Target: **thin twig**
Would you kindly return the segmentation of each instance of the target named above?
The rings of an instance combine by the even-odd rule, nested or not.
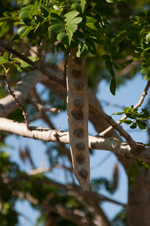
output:
[[[146,96],[149,88],[150,86],[150,81],[148,82],[147,82],[146,86],[137,104],[133,106],[135,107],[134,108],[138,109],[142,104],[143,103]],[[104,137],[107,133],[111,131],[113,128],[111,125],[110,127],[109,127],[98,135]],[[120,122],[120,120],[124,120],[128,117],[126,115],[124,116],[118,121],[117,122],[118,126],[119,125],[123,122]]]
[[[31,100],[33,99],[28,99],[29,104],[30,103],[37,108],[39,108],[37,109],[41,112],[42,111],[46,111],[54,113],[59,113],[60,111],[60,109],[56,108],[48,108],[44,106],[40,103],[36,103],[38,102]]]
[[[98,105],[91,102],[89,102],[90,107],[94,109],[99,115],[100,116],[108,122],[113,128],[119,132],[119,134],[125,138],[127,142],[130,146],[132,150],[136,150],[137,146],[136,142],[135,142],[129,134],[119,125],[113,120],[111,116],[108,115],[101,110]]]
[[[1,75],[4,79],[7,87],[14,100],[18,106],[22,111],[22,113],[24,117],[25,122],[28,129],[29,129],[29,118],[28,120],[26,109],[19,103],[11,89],[8,83],[7,76],[3,74],[0,74],[0,77]]]
[[[42,167],[36,168],[30,171],[29,174],[30,175],[36,175],[42,173],[49,172],[53,170],[51,169],[58,168],[62,168],[70,172],[72,172],[72,169],[63,165],[60,165],[59,163],[57,164],[56,164],[50,167]]]
[[[15,78],[15,79],[8,80],[8,84],[11,84],[16,83],[21,80],[20,76],[19,78]],[[6,83],[2,81],[1,83],[4,84]]]
[[[24,61],[30,65],[35,69],[39,70],[42,73],[49,77],[49,79],[53,80],[59,83],[64,86],[66,86],[65,82],[54,75],[43,66],[42,65],[38,65],[38,63],[36,62],[31,61],[30,59],[16,51],[17,50],[12,49],[11,47],[4,43],[0,40],[0,46],[6,50],[13,54]]]

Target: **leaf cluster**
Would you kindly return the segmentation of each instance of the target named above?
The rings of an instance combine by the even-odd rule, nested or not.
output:
[[[127,172],[129,172],[129,186],[130,188],[133,183],[135,178],[138,174],[139,167],[140,169],[143,165],[144,166],[149,169],[150,169],[150,165],[148,163],[144,162],[143,163],[140,159],[136,159],[135,157],[134,162],[130,167]]]
[[[125,119],[121,120],[118,121],[125,123],[126,125],[130,125],[131,130],[132,129],[135,129],[137,126],[142,130],[146,129],[148,123],[148,119],[150,119],[150,114],[146,109],[142,109],[140,113],[138,113],[138,109],[136,107],[135,109],[133,105],[131,106],[126,108],[121,112],[114,113],[113,115],[120,115],[124,114],[129,118],[131,119],[127,120]]]
[[[21,73],[23,73],[25,68],[27,68],[32,71],[34,70],[34,68],[24,61],[19,58],[14,58],[12,53],[11,55],[10,53],[10,57],[6,51],[1,57],[0,55],[0,63],[3,67],[5,71],[6,75],[9,70],[11,64],[12,65],[15,67],[16,67],[17,71]],[[31,56],[27,58],[34,62],[39,60],[39,58],[37,57]],[[7,67],[8,69],[5,68]]]

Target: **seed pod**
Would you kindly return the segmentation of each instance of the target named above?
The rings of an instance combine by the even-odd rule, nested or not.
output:
[[[119,175],[118,170],[118,165],[117,162],[114,166],[113,179],[113,187],[114,191],[117,189],[118,185],[118,176],[119,178],[118,173]]]
[[[68,116],[69,130],[70,148],[72,160],[73,168],[77,179],[83,190],[89,190],[89,180],[90,176],[89,163],[89,158],[88,135],[88,111],[89,113],[88,104],[88,89],[87,74],[86,69],[85,60],[81,58],[77,58],[76,55],[77,48],[74,48],[70,53],[68,59],[67,69],[66,73],[67,93],[67,114]]]

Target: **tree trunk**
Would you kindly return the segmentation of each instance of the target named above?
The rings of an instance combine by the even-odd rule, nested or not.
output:
[[[143,167],[139,170],[138,176],[136,177],[134,182],[132,186],[130,187],[128,197],[129,201],[128,199],[127,216],[127,225],[130,226],[149,226],[150,224],[150,170]]]

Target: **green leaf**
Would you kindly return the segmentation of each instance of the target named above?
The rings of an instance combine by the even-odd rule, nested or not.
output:
[[[68,33],[68,38],[69,46],[71,43],[72,38],[73,34],[73,31],[69,30]]]
[[[132,119],[135,119],[135,115],[130,113],[126,113],[126,116]]]
[[[41,23],[39,22],[36,27],[35,26],[34,32],[34,34],[39,27]]]
[[[125,120],[119,120],[119,121],[124,123],[128,125],[132,124],[132,121],[130,120],[123,119]]]
[[[8,53],[6,51],[3,55],[4,60],[7,61],[8,59]]]
[[[57,40],[60,40],[63,44],[68,45],[68,37],[66,33],[64,32],[62,32],[57,35]]]
[[[64,17],[66,17],[66,20],[67,22],[72,19],[78,15],[79,15],[79,12],[78,12],[74,10],[70,12],[65,14]]]
[[[105,63],[105,65],[108,70],[112,70],[113,69],[113,65],[111,61],[110,60],[106,60]]]
[[[17,33],[16,36],[15,34],[11,40],[11,42],[15,42],[14,41],[19,39],[19,35]]]
[[[39,60],[39,57],[34,56],[31,56],[27,58],[34,62]]]
[[[129,171],[129,185],[130,187],[133,183],[135,178],[138,174],[138,170],[141,166],[141,164],[136,165],[135,163],[132,165],[131,166],[128,171]]]
[[[48,17],[48,16],[50,12],[49,8],[45,7],[46,6],[41,6],[40,8],[44,16],[44,17]]]
[[[146,60],[143,60],[142,64],[142,68],[146,68],[150,66],[150,60],[148,59],[144,59]]]
[[[24,61],[22,61],[21,66],[20,64],[21,68],[25,68],[31,65],[29,65],[29,64]]]
[[[115,78],[115,74],[113,69],[110,69],[109,72],[112,78]]]
[[[70,20],[69,21],[69,25],[71,23],[72,24],[76,24],[76,25],[80,23],[82,21],[82,17],[78,17],[74,18]]]
[[[145,122],[138,120],[136,120],[136,123],[141,130],[142,130],[146,129],[147,125]]]
[[[139,36],[138,38],[139,35],[140,34],[134,31],[133,32],[129,31],[131,32],[127,32],[127,39],[131,41],[134,40],[138,40]]]
[[[83,14],[85,8],[86,2],[86,0],[81,0],[81,8]]]
[[[109,60],[110,62],[111,58],[110,55],[106,54],[105,54],[100,57],[104,60]]]
[[[134,122],[130,127],[131,129],[135,129],[137,126],[136,122],[135,124]]]
[[[92,17],[86,16],[86,23],[93,23],[98,22],[97,19],[96,19]]]
[[[101,28],[100,28],[99,24],[90,23],[86,23],[87,26],[91,29],[95,31],[99,32]]]
[[[28,26],[27,25],[20,27],[17,31],[17,33],[20,37],[28,28]]]
[[[136,164],[134,163],[132,166],[132,175],[134,179],[138,174],[138,168]]]
[[[150,72],[150,67],[145,67],[147,68],[143,68],[141,71],[142,74]]]
[[[145,80],[150,81],[150,72],[148,72],[144,77]]]
[[[95,36],[89,36],[90,39],[94,42],[100,45],[104,45],[104,40],[99,37]]]
[[[116,87],[116,82],[115,78],[112,78],[111,81],[110,86],[110,90],[113,95],[115,95]]]
[[[147,168],[150,169],[150,165],[148,163],[144,162],[143,161],[143,165]]]
[[[34,18],[37,23],[42,22],[43,22],[45,18],[40,15],[36,15]]]
[[[133,61],[133,59],[129,59],[131,60],[126,61],[125,66],[126,66],[132,63]]]
[[[113,115],[121,115],[125,113],[123,112],[118,112],[116,113],[111,114]]]
[[[21,61],[20,62],[19,58],[11,58],[11,60],[17,63],[20,63]]]
[[[121,31],[114,39],[114,44],[118,44],[123,40],[126,38],[126,31]]]
[[[150,47],[149,47],[145,49],[144,50],[141,54],[142,57],[149,58],[150,56]]]
[[[140,117],[149,117],[150,115],[150,114],[146,109],[142,109],[142,113],[140,113]]]
[[[94,55],[96,54],[96,49],[94,44],[90,38],[87,38],[85,41],[85,43],[88,47],[90,53]]]
[[[64,22],[63,18],[59,16],[59,15],[55,13],[51,13],[52,21],[55,20],[60,21],[64,23]]]
[[[143,164],[141,160],[136,158],[133,160],[137,163],[137,167],[140,168],[144,165]]]
[[[72,23],[68,23],[70,24],[67,24],[67,30],[72,32],[73,34],[75,32],[77,25]]]
[[[79,3],[73,3],[71,6],[72,9],[74,9],[80,13],[81,12],[81,8]]]
[[[20,73],[23,73],[24,71],[24,69],[20,66],[18,66],[17,69]]]
[[[65,26],[61,24],[55,24],[57,25],[52,25],[47,29],[53,33],[60,33],[64,31],[65,31]]]
[[[29,11],[35,6],[32,4],[28,4],[30,5],[23,6],[20,11],[21,12],[26,11],[30,10]]]
[[[114,62],[113,61],[113,66],[118,70],[116,71],[120,71],[120,67]]]
[[[28,20],[29,18],[29,16],[30,10],[23,10],[25,11],[21,11],[19,14],[19,18],[23,20],[24,21]]]
[[[139,53],[143,52],[143,48],[142,47],[138,47],[135,49],[135,53]]]
[[[32,26],[30,26],[30,28],[29,26],[25,32],[21,34],[20,39],[22,39],[32,30]]]
[[[88,52],[88,45],[84,42],[82,43],[80,43],[78,47],[78,50],[76,55],[77,57],[81,57],[85,56]]]

